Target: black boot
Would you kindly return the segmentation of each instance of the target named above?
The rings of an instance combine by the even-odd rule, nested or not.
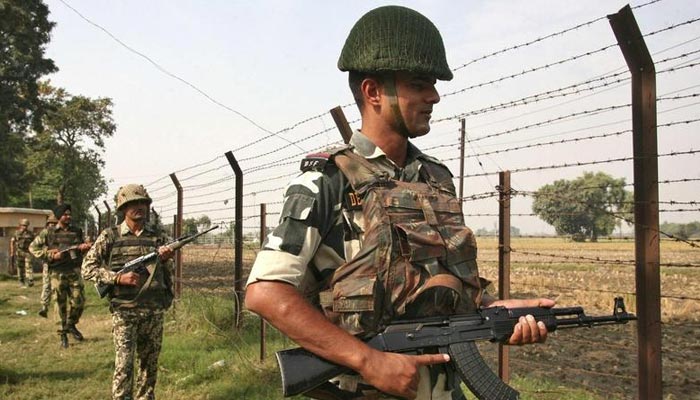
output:
[[[82,333],[78,330],[74,324],[70,324],[72,325],[68,325],[68,332],[70,332],[76,340],[81,341],[84,339]]]
[[[64,331],[60,333],[61,347],[66,348],[68,348],[68,342],[67,333]]]
[[[48,308],[46,306],[42,306],[41,310],[38,313],[41,317],[46,318],[47,318],[48,312]]]

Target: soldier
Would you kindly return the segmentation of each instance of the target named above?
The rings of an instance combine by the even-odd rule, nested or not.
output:
[[[168,242],[167,236],[154,230],[147,222],[147,214],[151,199],[142,185],[128,184],[119,189],[116,200],[116,209],[125,216],[123,222],[116,226],[102,231],[83,261],[82,272],[85,279],[114,287],[110,294],[110,309],[112,316],[114,345],[116,354],[112,388],[112,399],[154,399],[159,355],[162,343],[164,314],[173,301],[172,282],[172,250],[162,245]],[[139,274],[135,272],[120,273],[124,263],[157,250],[160,259],[148,268],[148,274]],[[139,368],[134,397],[134,363],[137,355]]]
[[[437,354],[409,355],[377,351],[328,320],[320,310],[324,300],[320,292],[329,290],[329,281],[339,267],[359,254],[370,260],[374,257],[371,250],[362,249],[365,219],[351,183],[332,154],[327,153],[305,163],[304,172],[287,187],[279,224],[267,238],[262,251],[258,254],[248,280],[245,304],[248,309],[259,314],[300,345],[321,357],[358,372],[360,376],[343,376],[333,385],[326,385],[323,393],[306,394],[327,399],[386,398],[384,394],[412,399],[451,399],[455,383],[441,364],[449,361],[449,355]],[[427,134],[433,106],[441,100],[435,88],[436,79],[451,80],[452,73],[447,64],[442,38],[436,27],[423,15],[406,7],[388,6],[369,11],[353,27],[342,50],[338,64],[340,70],[349,72],[349,84],[362,116],[361,130],[353,134],[348,151],[363,159],[359,164],[368,165],[381,176],[404,182],[422,182],[454,197],[455,190],[449,170],[436,159],[423,153],[408,140]],[[509,341],[510,345],[545,341],[547,328],[530,316],[519,321]],[[554,302],[548,299],[497,301],[480,287],[478,281],[471,280],[472,285],[476,306],[553,306]],[[455,390],[456,399],[463,396]]]
[[[83,341],[83,335],[76,327],[83,312],[85,299],[83,282],[80,275],[80,268],[83,253],[90,249],[90,244],[85,241],[82,230],[71,226],[72,216],[72,210],[70,204],[62,204],[54,208],[53,213],[58,222],[53,230],[44,229],[30,245],[30,251],[35,257],[44,261],[48,264],[53,292],[60,324],[59,332],[61,347],[68,348],[67,334],[70,333],[78,341]]]
[[[41,310],[37,313],[42,317],[47,318],[51,295],[51,284],[49,268],[48,263],[44,260],[42,263],[42,281],[41,304]],[[45,230],[49,231],[53,231],[58,221],[52,213],[48,217],[46,223]]]
[[[21,287],[34,286],[33,277],[32,258],[29,252],[29,246],[34,238],[34,234],[28,229],[29,225],[28,219],[21,219],[18,227],[10,241],[10,254],[11,258],[14,257],[19,283]]]

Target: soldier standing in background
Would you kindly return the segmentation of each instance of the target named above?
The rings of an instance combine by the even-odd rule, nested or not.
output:
[[[154,399],[159,355],[162,343],[164,314],[173,301],[172,280],[172,251],[165,245],[170,239],[147,223],[147,212],[152,200],[142,185],[129,184],[120,188],[117,194],[117,211],[124,215],[124,220],[118,225],[102,231],[83,261],[82,272],[84,278],[112,287],[109,297],[112,316],[115,353],[115,368],[112,386],[112,398],[116,400],[135,399],[139,400]],[[157,250],[159,254],[158,261],[147,267],[148,275],[134,272],[120,273],[124,263]],[[137,355],[139,368],[134,396],[134,363]]]
[[[41,303],[42,307],[38,314],[42,317],[47,318],[51,295],[51,284],[49,268],[47,260],[42,260],[42,280]],[[53,231],[58,221],[52,213],[48,217],[46,223],[45,230],[49,231]]]
[[[33,286],[33,272],[31,256],[29,252],[29,246],[34,238],[34,234],[28,229],[29,225],[28,219],[21,219],[18,227],[10,241],[10,258],[14,257],[19,283],[21,287]]]
[[[62,347],[67,348],[68,344],[67,334],[71,333],[74,338],[79,341],[83,341],[83,336],[76,326],[83,312],[85,299],[84,292],[84,286],[80,273],[82,254],[89,249],[91,245],[85,242],[82,230],[71,226],[72,212],[70,204],[63,204],[54,208],[53,213],[58,221],[53,230],[44,229],[30,245],[30,250],[33,255],[47,263],[50,274],[52,287],[61,325],[59,332]]]

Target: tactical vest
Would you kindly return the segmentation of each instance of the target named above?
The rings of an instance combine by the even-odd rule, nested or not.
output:
[[[60,251],[64,250],[70,247],[81,243],[82,239],[82,231],[69,227],[66,229],[56,229],[48,231],[46,246],[51,250],[56,249]],[[71,250],[63,254],[61,260],[51,260],[48,265],[51,270],[66,271],[70,271],[81,266],[82,262],[82,252],[79,250]]]
[[[480,304],[483,288],[489,282],[479,278],[476,261],[477,249],[472,231],[464,225],[460,201],[429,177],[425,176],[427,183],[398,181],[389,177],[361,156],[347,149],[331,156],[334,163],[344,174],[361,201],[365,225],[361,249],[355,257],[335,270],[330,282],[330,291],[322,294],[322,304],[325,315],[334,323],[352,334],[371,335],[380,331],[390,322],[402,319],[471,312]],[[429,173],[429,168],[421,168],[422,173]]]
[[[30,231],[26,230],[22,232],[16,231],[14,236],[16,245],[17,245],[17,249],[27,252],[31,243],[35,237]]]
[[[117,285],[112,292],[112,300],[116,299],[115,303],[135,302],[141,304],[151,304],[167,308],[171,303],[172,299],[170,274],[160,265],[151,265],[148,272],[154,275],[148,283],[149,277],[141,273],[138,286]],[[162,240],[158,237],[142,235],[138,236],[131,235],[127,236],[120,235],[118,227],[112,227],[108,233],[112,239],[109,253],[110,257],[108,264],[111,270],[117,272],[121,270],[126,263],[139,257],[155,251],[162,244]],[[144,288],[144,284],[149,285]]]

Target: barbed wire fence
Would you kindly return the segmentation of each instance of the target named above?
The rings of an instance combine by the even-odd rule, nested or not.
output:
[[[431,133],[414,141],[424,151],[439,158],[453,171],[470,171],[455,174],[455,184],[464,185],[466,194],[461,199],[467,224],[474,227],[496,225],[502,196],[512,199],[510,214],[516,224],[550,230],[531,209],[539,187],[555,180],[574,177],[589,168],[630,179],[633,165],[630,90],[631,75],[620,58],[615,40],[600,47],[579,39],[592,29],[609,30],[604,16],[460,63],[453,70],[455,78],[444,91],[441,103],[435,107]],[[299,162],[306,154],[344,143],[328,112],[320,112],[267,135],[224,149],[233,154],[243,174],[242,197],[236,198],[236,174],[225,154],[188,166],[146,184],[153,201],[152,215],[170,229],[183,221],[205,224],[202,215],[221,228],[182,252],[185,267],[179,281],[186,289],[229,292],[234,281],[244,282],[261,242],[261,223],[270,232],[281,215],[286,184],[299,173]],[[698,27],[700,16],[694,16],[652,28],[643,37],[656,60],[658,120],[659,208],[660,216],[696,218],[700,215],[699,199],[689,197],[687,188],[700,182],[697,130],[700,114]],[[636,260],[632,245],[620,234],[604,239],[614,246],[600,256],[583,244],[557,239],[562,249],[541,248],[523,236],[503,250],[512,255],[513,272],[511,280],[514,295],[556,296],[560,300],[587,304],[597,311],[608,311],[609,303],[597,300],[622,295],[631,305],[638,294],[633,284]],[[675,246],[661,259],[663,323],[699,334],[696,318],[687,318],[687,310],[700,310],[700,292],[684,292],[683,272],[700,266],[697,239],[678,238],[659,229],[656,233]],[[632,367],[614,372],[570,366],[566,375],[571,383],[596,391],[589,379],[616,379],[622,382],[620,393],[633,393],[637,378]],[[482,274],[498,274],[497,244],[487,237],[479,237]],[[547,376],[558,373],[525,358],[533,355],[528,351],[511,359],[516,368]],[[243,276],[234,276],[235,224],[242,226]],[[607,348],[612,356],[624,346],[619,343],[595,341],[579,337],[571,339],[584,348]],[[542,64],[526,67],[517,61],[521,50],[541,55]],[[658,0],[634,5],[635,13],[652,13],[668,4]],[[513,177],[512,189],[506,194],[494,179],[507,169]],[[359,113],[353,102],[340,106],[354,127],[360,121]],[[664,370],[681,369],[675,361],[681,355],[664,349]],[[593,288],[586,280],[596,274],[611,274],[610,281]],[[663,385],[673,391],[682,386],[672,372]],[[624,224],[635,224],[629,216],[604,209]],[[179,181],[182,200],[178,203],[178,190],[171,176]],[[623,342],[635,346],[629,330]],[[236,206],[242,208],[242,219],[235,219]],[[530,236],[548,239],[554,234]],[[584,49],[570,45],[582,41]],[[575,195],[564,199],[575,203]],[[461,132],[462,119],[467,129]]]

